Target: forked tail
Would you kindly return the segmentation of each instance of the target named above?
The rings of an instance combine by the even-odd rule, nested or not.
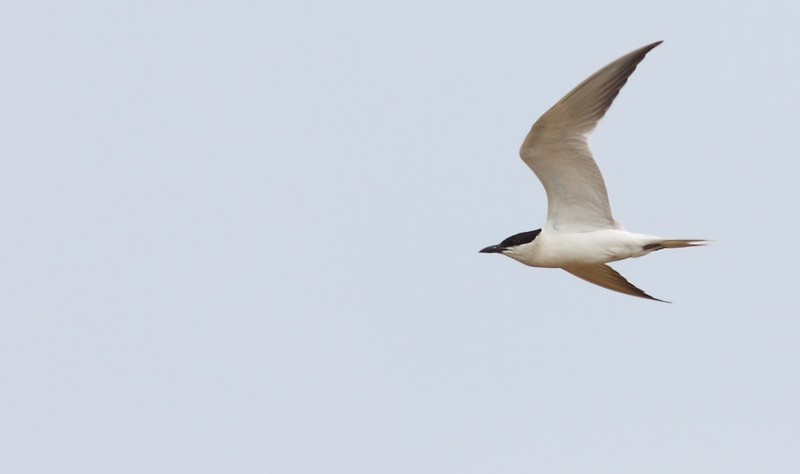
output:
[[[669,240],[663,240],[645,245],[643,250],[650,250],[654,251],[669,248],[680,248],[706,245],[711,241],[699,239],[671,239]]]

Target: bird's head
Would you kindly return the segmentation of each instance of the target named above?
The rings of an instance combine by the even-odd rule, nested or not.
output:
[[[516,251],[521,246],[533,242],[542,230],[538,229],[536,230],[519,233],[505,239],[499,244],[490,246],[480,250],[480,253],[499,253],[513,258]]]

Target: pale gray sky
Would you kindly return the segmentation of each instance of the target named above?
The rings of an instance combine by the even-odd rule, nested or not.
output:
[[[798,256],[800,61],[800,9],[789,2],[466,2],[176,2],[11,2],[0,16],[0,152],[0,471],[10,473],[615,473],[795,473],[800,471],[800,317],[796,301]],[[533,120],[590,73],[630,50],[659,39],[666,41],[645,59],[591,139],[617,218],[630,230],[682,238],[717,239],[711,247],[663,252],[614,265],[634,283],[670,305],[632,298],[595,287],[557,270],[535,269],[478,250],[512,234],[541,227],[547,206],[541,185],[516,154]]]

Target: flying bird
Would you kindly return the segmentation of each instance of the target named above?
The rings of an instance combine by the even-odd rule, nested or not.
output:
[[[480,253],[500,253],[529,266],[562,269],[593,284],[628,295],[659,301],[632,284],[606,263],[643,256],[661,249],[690,247],[704,245],[707,241],[699,239],[670,239],[627,231],[613,217],[604,180],[588,145],[588,136],[593,131],[633,72],[649,51],[659,45],[659,41],[631,52],[610,63],[583,81],[540,117],[533,125],[520,150],[521,158],[534,172],[544,187],[548,202],[547,218],[543,228],[514,235],[495,245],[481,249]]]

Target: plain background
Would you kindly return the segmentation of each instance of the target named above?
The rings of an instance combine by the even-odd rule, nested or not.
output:
[[[0,17],[0,464],[3,473],[587,473],[800,473],[800,319],[797,305],[800,83],[800,10],[789,2],[546,2],[304,1],[5,2]],[[592,148],[605,175],[616,217],[630,230],[681,238],[715,238],[710,247],[662,252],[614,265],[637,286],[673,305],[642,300],[606,291],[557,270],[535,269],[477,250],[518,232],[542,227],[547,207],[542,187],[516,154],[533,121],[587,75],[625,53],[655,40],[666,40],[643,61],[592,138]]]

